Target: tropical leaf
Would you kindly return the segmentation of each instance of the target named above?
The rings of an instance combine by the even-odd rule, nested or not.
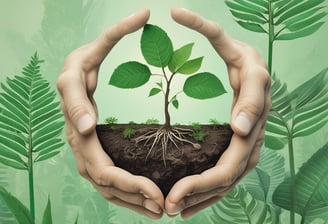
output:
[[[44,79],[40,73],[40,65],[42,62],[36,53],[31,57],[30,63],[23,69],[21,76],[15,76],[13,79],[7,78],[5,83],[1,84],[0,101],[0,162],[17,169],[27,169],[27,162],[30,158],[35,162],[43,159],[50,158],[60,152],[59,150],[64,144],[60,137],[64,124],[62,120],[62,116],[59,103],[55,100],[56,92],[51,89],[49,83]]]
[[[309,223],[316,218],[321,218],[328,221],[328,177],[327,175],[328,169],[327,165],[328,161],[328,143],[320,149],[305,163],[301,167],[295,178],[295,183],[293,186],[291,179],[288,178],[278,186],[274,193],[273,198],[274,203],[283,208],[291,211],[292,205],[291,192],[292,190],[295,197],[295,202],[294,207],[296,212],[302,216],[303,222],[301,223]]]
[[[52,219],[51,204],[50,198],[48,198],[47,204],[43,214],[42,224],[51,224],[53,223]]]
[[[158,67],[164,68],[168,65],[170,61],[173,54],[173,46],[171,41],[167,34],[164,30],[157,26],[149,24],[145,24],[141,38],[141,50],[144,57],[148,64]]]
[[[305,82],[290,93],[288,91],[286,85],[281,83],[279,79],[274,74],[272,77],[273,81],[272,88],[272,94],[271,98],[272,102],[272,106],[268,117],[266,129],[268,136],[265,143],[267,147],[276,149],[283,148],[284,145],[289,137],[295,138],[309,135],[314,133],[327,124],[328,120],[328,67],[318,74]],[[278,140],[278,146],[273,144]]]
[[[236,223],[240,224],[247,223],[259,223],[263,224],[268,223],[272,224],[279,223],[279,219],[274,208],[260,200],[253,198],[251,194],[247,192],[243,187],[237,187],[212,207],[213,215],[209,216],[213,223]]]
[[[6,189],[1,186],[0,187],[0,201],[6,202],[5,203],[10,211],[12,212],[12,214],[16,219],[19,224],[34,224],[34,222],[30,214],[28,209],[22,203],[22,202],[15,197],[10,194]]]
[[[284,165],[285,165],[284,157],[274,151],[264,148],[262,148],[260,156],[260,160],[256,168],[252,171],[245,177],[241,183],[247,190],[255,199],[263,201],[268,204],[273,204],[272,199],[273,192],[280,183],[284,181],[285,175]]]
[[[287,139],[289,134],[289,122],[291,115],[292,110],[290,100],[289,93],[287,89],[287,85],[279,80],[275,74],[272,75],[271,98],[272,104],[269,115],[267,120],[266,131],[266,135],[270,137],[266,137],[265,142],[266,147],[273,149],[282,149],[286,142],[284,139]]]
[[[290,95],[292,99],[292,104],[294,109],[293,124],[293,137],[299,137],[309,135],[320,129],[322,127],[327,124],[328,120],[328,67],[318,74],[295,89]]]
[[[245,29],[255,32],[266,33],[271,36],[271,40],[289,40],[304,37],[312,34],[318,30],[323,24],[324,19],[327,15],[327,5],[323,4],[325,0],[294,0],[286,1],[276,0],[278,1],[256,0],[249,1],[243,0],[226,0],[225,2],[236,21]]]

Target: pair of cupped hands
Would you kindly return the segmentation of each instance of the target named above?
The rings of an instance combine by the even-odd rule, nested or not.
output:
[[[197,212],[215,203],[227,194],[258,162],[260,149],[264,139],[265,125],[271,103],[270,98],[270,79],[265,62],[253,47],[229,37],[219,25],[212,21],[207,20],[193,12],[179,8],[172,8],[171,15],[176,22],[198,32],[206,37],[221,58],[225,61],[233,94],[231,117],[231,126],[234,132],[229,146],[217,163],[215,167],[207,170],[200,174],[184,177],[173,186],[166,198],[164,198],[158,186],[148,178],[134,175],[116,166],[102,148],[95,130],[97,119],[97,108],[93,95],[97,85],[98,74],[101,63],[118,41],[126,35],[143,27],[147,22],[150,16],[150,9],[144,9],[120,21],[115,25],[107,29],[94,41],[75,50],[67,57],[60,75],[57,81],[57,87],[61,96],[61,105],[65,117],[67,138],[77,161],[77,167],[80,174],[94,185],[103,197],[117,205],[125,207],[154,219],[161,217],[165,211],[170,217],[180,214],[184,218],[190,217]]]

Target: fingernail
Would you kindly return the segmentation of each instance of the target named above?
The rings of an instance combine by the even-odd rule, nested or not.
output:
[[[161,213],[162,210],[161,209],[159,205],[153,201],[148,199],[147,198],[144,202],[144,207],[148,210],[152,212],[157,214]]]
[[[78,121],[77,124],[77,128],[79,132],[83,134],[84,133],[90,129],[93,125],[94,124],[94,120],[92,118],[89,114],[84,114],[86,115],[81,116]]]
[[[237,116],[235,120],[235,124],[238,129],[246,134],[248,134],[250,132],[251,128],[251,123],[249,119],[247,114],[244,112],[240,112]]]

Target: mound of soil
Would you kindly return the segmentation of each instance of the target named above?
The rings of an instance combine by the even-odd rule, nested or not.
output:
[[[203,142],[197,142],[191,135],[184,135],[187,141],[198,143],[197,147],[194,145],[184,142],[176,142],[176,145],[169,140],[165,154],[161,144],[156,144],[151,150],[152,142],[140,142],[136,143],[137,138],[148,133],[152,130],[160,129],[163,126],[157,125],[152,125],[136,124],[132,125],[124,124],[116,124],[112,125],[97,125],[97,134],[103,148],[114,162],[116,166],[126,170],[135,175],[141,175],[147,177],[157,184],[165,197],[175,183],[183,177],[200,173],[214,166],[229,144],[233,133],[231,129],[230,125],[220,125],[216,126],[210,125],[201,125],[201,129],[205,136]],[[123,132],[128,128],[134,132],[130,139],[124,137]],[[191,126],[178,126],[183,130],[192,130]]]

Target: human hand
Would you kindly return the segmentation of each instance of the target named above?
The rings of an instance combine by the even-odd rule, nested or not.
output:
[[[267,70],[266,64],[254,48],[246,44],[233,39],[227,35],[219,25],[185,9],[173,8],[171,12],[173,19],[178,23],[197,31],[205,36],[209,41],[217,52],[226,63],[230,82],[234,94],[232,106],[231,119],[231,126],[234,132],[229,146],[217,163],[215,167],[209,169],[198,175],[194,175],[186,177],[178,181],[172,188],[165,201],[165,207],[166,213],[173,216],[181,213],[182,218],[186,218],[211,205],[219,200],[232,190],[239,180],[258,164],[260,150],[264,137],[266,120],[271,106],[270,93],[271,80]]]
[[[120,21],[118,24],[108,29],[94,41],[77,49],[70,54],[67,58],[61,73],[57,81],[57,87],[61,96],[61,104],[66,123],[66,132],[68,140],[76,159],[79,173],[93,184],[96,189],[101,193],[104,198],[118,205],[126,207],[147,216],[151,218],[161,218],[164,206],[164,199],[159,187],[148,178],[140,176],[135,176],[128,172],[115,166],[113,162],[107,154],[103,150],[97,136],[95,129],[97,117],[97,110],[95,101],[93,95],[97,85],[98,72],[101,64],[104,59],[117,42],[125,35],[135,31],[144,26],[148,19],[150,14],[149,10],[142,10],[137,13]]]

